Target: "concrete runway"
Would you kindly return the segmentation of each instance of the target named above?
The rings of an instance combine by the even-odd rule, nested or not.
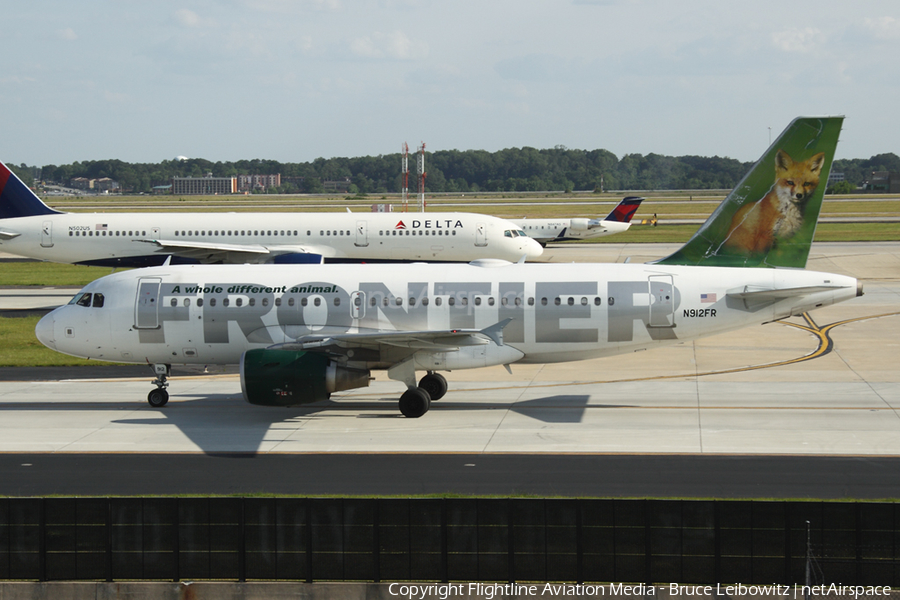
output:
[[[401,386],[380,374],[370,388],[335,394],[331,401],[290,409],[256,407],[243,403],[236,375],[172,377],[169,405],[155,410],[144,401],[153,377],[0,382],[0,494],[87,493],[445,493],[696,496],[711,497],[900,497],[900,287],[900,243],[816,244],[807,268],[853,275],[864,280],[866,296],[798,318],[641,353],[577,363],[513,366],[511,376],[502,367],[449,373],[450,392],[421,419],[404,419],[396,409]],[[548,261],[643,261],[664,255],[675,246],[606,244],[548,248]]]

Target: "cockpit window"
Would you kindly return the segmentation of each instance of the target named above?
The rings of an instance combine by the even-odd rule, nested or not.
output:
[[[515,236],[514,235],[513,231],[509,230],[505,230],[504,232],[504,236],[507,237],[511,238]]]
[[[94,307],[99,308],[104,306],[104,295],[100,293],[78,293],[69,303],[71,306],[72,304],[85,307]]]
[[[527,237],[527,234],[522,230],[516,230],[516,234],[519,236],[523,236]]]
[[[76,304],[80,306],[90,307],[92,299],[92,293],[82,293],[75,296],[70,302],[70,304]]]

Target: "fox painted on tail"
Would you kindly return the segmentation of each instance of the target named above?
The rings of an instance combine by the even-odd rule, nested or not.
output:
[[[803,223],[805,204],[818,186],[825,155],[821,152],[804,161],[795,161],[781,148],[775,155],[776,182],[767,195],[758,201],[746,204],[734,214],[724,246],[731,249],[741,250],[754,254],[765,254],[773,247],[777,240],[790,238],[799,230]]]
[[[805,268],[823,200],[825,184],[831,168],[843,118],[835,117],[799,117],[788,126],[689,241],[675,253],[657,262],[663,264],[758,267],[782,267]]]

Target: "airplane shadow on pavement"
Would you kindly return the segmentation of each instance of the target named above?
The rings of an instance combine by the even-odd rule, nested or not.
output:
[[[0,402],[0,415],[17,412],[44,413],[111,413],[120,412],[122,416],[100,415],[83,423],[86,434],[65,444],[64,452],[74,451],[74,447],[114,446],[119,451],[156,453],[201,451],[206,454],[250,456],[271,450],[284,441],[302,439],[305,423],[338,419],[407,419],[400,414],[397,395],[380,393],[336,395],[334,399],[293,407],[271,407],[250,405],[244,401],[240,393],[186,393],[173,395],[164,408],[154,408],[136,398],[110,402],[65,400],[48,402],[42,400]],[[561,394],[517,400],[474,398],[463,389],[453,391],[440,401],[434,401],[428,414],[407,424],[411,428],[441,419],[441,415],[469,411],[506,411],[546,423],[581,423],[588,409],[618,408],[624,405],[592,403],[588,394]],[[73,417],[69,426],[81,429],[80,417]],[[360,424],[356,427],[365,434],[366,425]],[[175,426],[179,432],[157,426]],[[120,431],[115,430],[117,425],[126,426]]]

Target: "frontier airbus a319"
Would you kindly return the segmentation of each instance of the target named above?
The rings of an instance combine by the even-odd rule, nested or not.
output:
[[[542,252],[540,245],[509,221],[490,216],[470,213],[117,213],[62,213],[47,206],[5,166],[0,162],[0,250],[17,255],[54,262],[117,267],[137,267],[170,263],[303,263],[325,261],[470,261],[481,257],[513,260],[538,258]]]
[[[842,122],[841,117],[795,119],[683,248],[666,258],[650,264],[518,264],[486,259],[465,265],[359,265],[163,266],[111,274],[88,285],[68,304],[46,315],[36,326],[37,338],[49,348],[93,360],[154,364],[158,378],[147,400],[156,407],[166,404],[169,364],[239,364],[244,398],[253,404],[290,406],[323,400],[336,391],[368,386],[372,369],[382,369],[405,386],[398,407],[406,417],[421,417],[447,390],[447,380],[438,372],[497,365],[573,361],[630,352],[686,341],[780,319],[862,295],[861,285],[852,277],[804,270]]]

